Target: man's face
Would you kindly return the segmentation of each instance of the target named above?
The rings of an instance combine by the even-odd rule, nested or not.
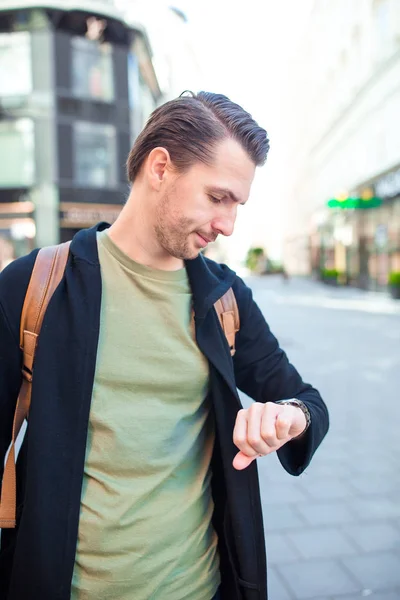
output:
[[[201,249],[206,247],[209,242],[214,242],[219,234],[227,236],[232,234],[236,218],[238,205],[247,202],[255,172],[255,165],[237,141],[225,138],[216,148],[214,165],[208,166],[197,162],[185,173],[173,177],[157,205],[155,231],[159,243],[170,255],[180,259],[193,259],[198,255]]]

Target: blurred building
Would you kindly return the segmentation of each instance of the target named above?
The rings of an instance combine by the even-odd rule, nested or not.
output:
[[[204,79],[204,74],[198,58],[197,32],[193,28],[185,13],[179,8],[163,0],[115,0],[117,5],[123,13],[127,22],[134,28],[139,24],[145,27],[151,48],[154,66],[163,95],[165,101],[176,97],[186,90],[198,91]]]
[[[317,273],[324,268],[335,268],[344,274],[344,280],[364,288],[385,289],[390,270],[400,270],[400,2],[396,0],[317,0],[314,5],[305,33],[288,70],[282,99],[282,118],[287,149],[285,160],[286,181],[281,184],[286,201],[284,259],[289,272],[301,274]]]
[[[0,12],[0,269],[11,260],[35,247],[70,239],[77,229],[94,224],[100,220],[114,221],[128,192],[125,170],[125,161],[133,140],[160,99],[161,91],[154,68],[151,50],[144,27],[127,23],[112,0],[64,0],[45,2],[1,0]]]

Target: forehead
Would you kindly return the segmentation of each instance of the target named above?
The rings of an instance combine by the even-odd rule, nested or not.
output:
[[[228,138],[218,144],[215,149],[215,157],[213,165],[205,165],[201,163],[196,163],[197,173],[201,177],[205,184],[228,189],[230,190],[243,201],[247,200],[254,177],[255,173],[255,165],[241,145],[235,140]]]

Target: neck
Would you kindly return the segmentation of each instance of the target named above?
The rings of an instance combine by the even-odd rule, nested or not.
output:
[[[132,190],[128,200],[114,224],[108,230],[108,234],[115,244],[127,255],[137,263],[156,269],[170,271],[174,271],[183,268],[184,264],[182,260],[171,255],[159,244],[155,232],[154,223],[151,217],[153,211],[151,201],[132,188]]]

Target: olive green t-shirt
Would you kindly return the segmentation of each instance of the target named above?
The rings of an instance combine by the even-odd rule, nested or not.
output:
[[[89,423],[76,557],[72,583],[71,600],[211,600],[220,582],[216,534],[211,524],[213,508],[210,483],[211,477],[210,464],[215,434],[211,409],[207,400],[208,380],[208,364],[195,342],[191,325],[191,293],[185,268],[175,272],[155,270],[136,263],[121,251],[104,231],[97,235],[102,281],[102,299],[99,343]]]

